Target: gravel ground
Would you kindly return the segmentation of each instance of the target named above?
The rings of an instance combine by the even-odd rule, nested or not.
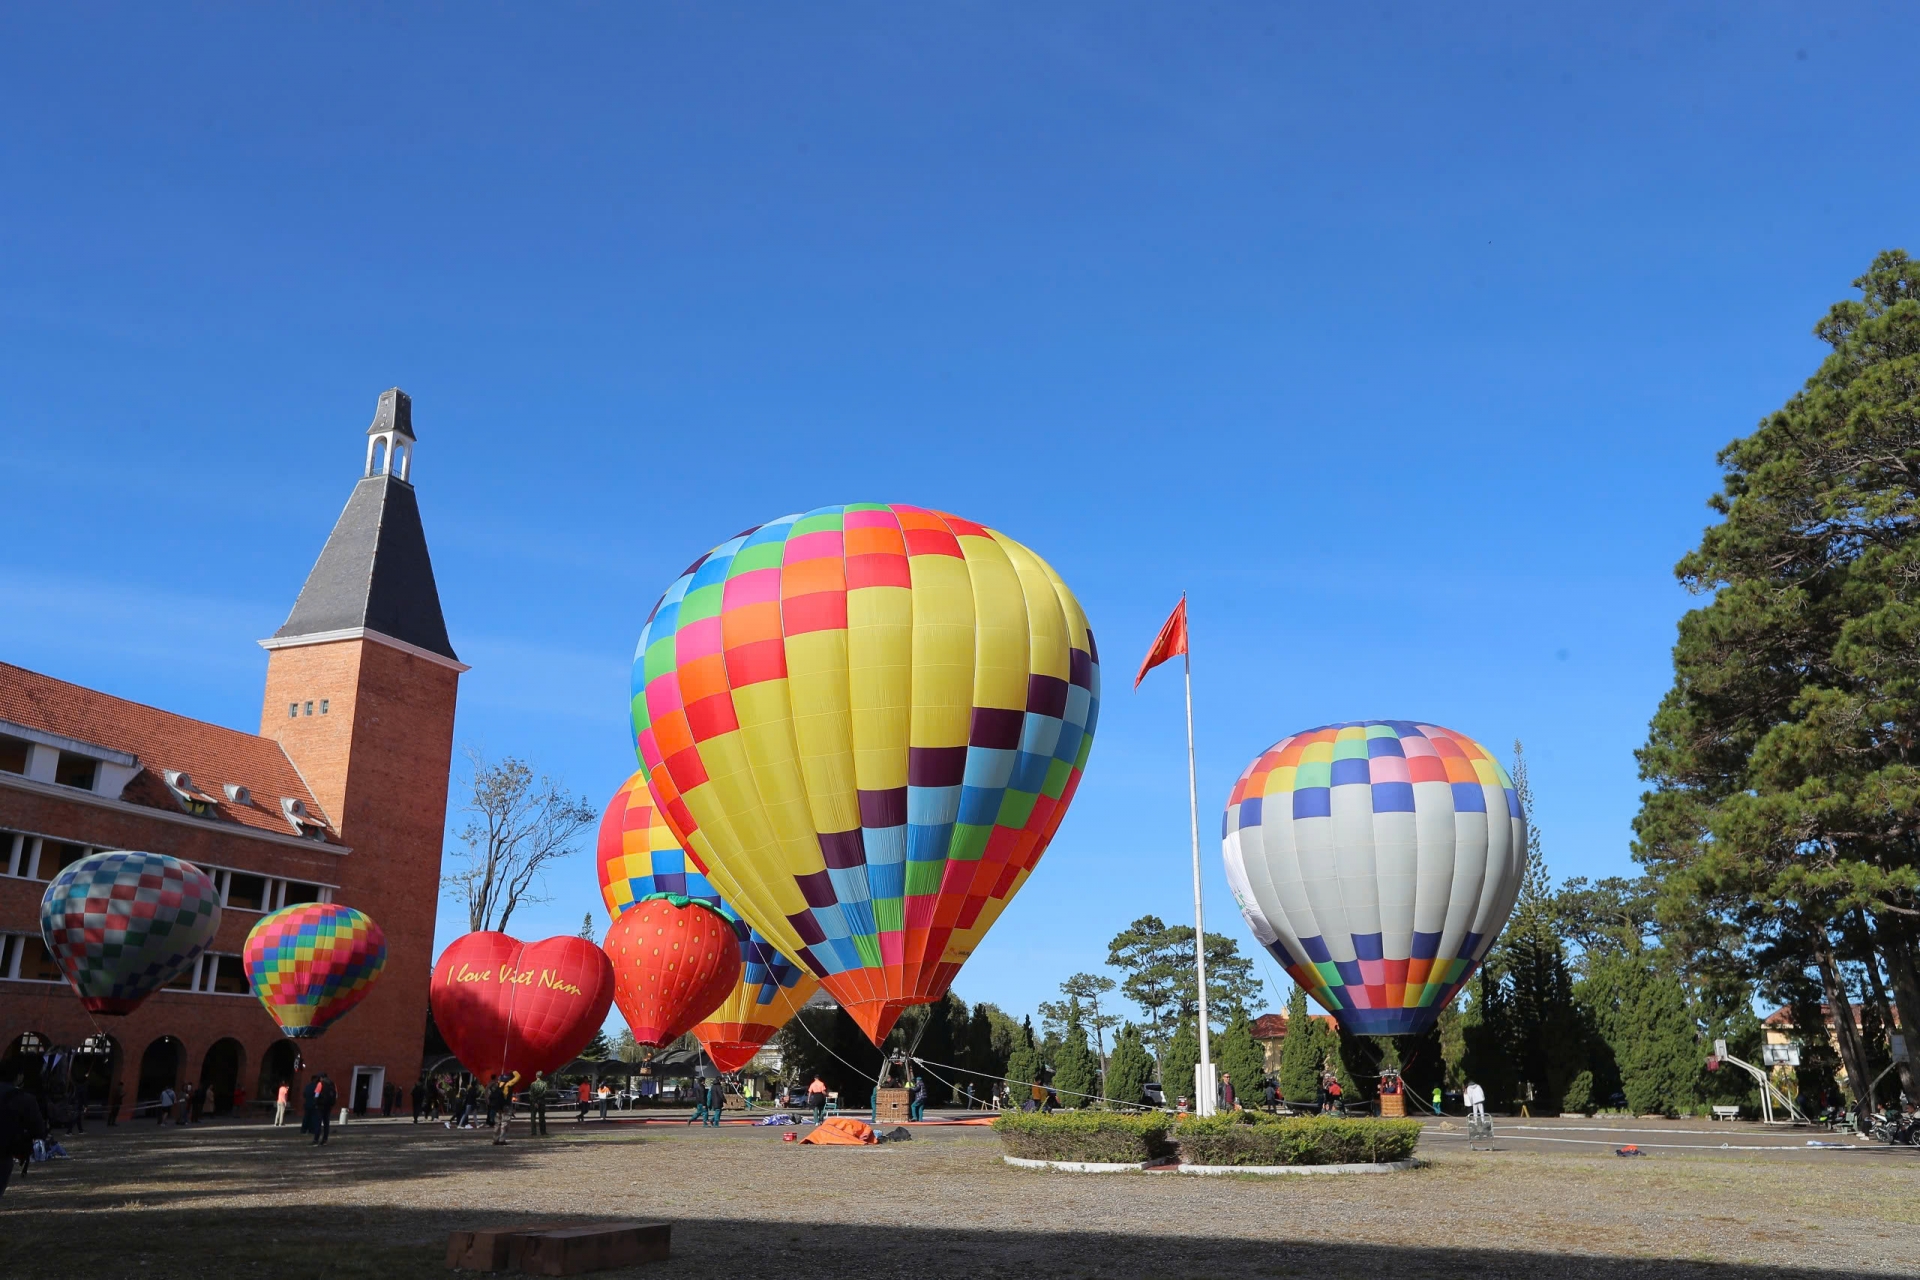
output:
[[[1616,1158],[1609,1147],[1514,1145],[1475,1153],[1442,1130],[1422,1144],[1431,1166],[1407,1174],[1273,1179],[1145,1174],[1086,1176],[1009,1169],[988,1129],[919,1127],[912,1142],[873,1148],[818,1148],[781,1142],[782,1129],[560,1121],[551,1139],[491,1147],[487,1135],[393,1122],[357,1122],[319,1151],[293,1129],[214,1125],[191,1131],[125,1125],[71,1141],[75,1159],[38,1165],[0,1201],[0,1275],[10,1277],[444,1277],[444,1238],[454,1228],[509,1223],[665,1218],[675,1223],[672,1260],[622,1274],[652,1277],[913,1277],[1459,1276],[1798,1276],[1920,1273],[1920,1157],[1911,1152],[1719,1151],[1697,1125],[1640,1131],[1639,1141],[1683,1143],[1636,1161]]]

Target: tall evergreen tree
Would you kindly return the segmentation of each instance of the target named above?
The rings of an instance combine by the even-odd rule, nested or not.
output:
[[[1279,1085],[1283,1097],[1294,1107],[1310,1107],[1317,1098],[1321,1066],[1317,1053],[1319,1047],[1305,989],[1297,985],[1292,990],[1288,1006],[1286,1035],[1282,1043],[1279,1073]]]
[[[1800,950],[1793,959],[1837,1010],[1849,1005],[1842,964],[1846,922],[1857,913],[1871,921],[1873,961],[1886,971],[1903,1023],[1920,1026],[1920,818],[1920,764],[1914,746],[1920,703],[1912,656],[1920,642],[1920,315],[1920,267],[1900,251],[1887,251],[1855,283],[1862,296],[1836,303],[1813,330],[1833,351],[1783,408],[1721,453],[1725,485],[1709,504],[1723,518],[1676,567],[1681,582],[1709,599],[1682,619],[1673,655],[1675,677],[1639,757],[1643,776],[1653,784],[1636,821],[1636,855],[1660,882],[1663,918],[1678,931],[1700,920],[1736,931],[1755,970],[1765,965],[1758,952]],[[1865,1045],[1848,1018],[1837,1026],[1841,1062],[1856,1102],[1864,1107],[1868,1074]],[[1803,1027],[1807,1047],[1826,1037]]]
[[[1637,1114],[1669,1114],[1687,1111],[1696,1101],[1696,1078],[1701,1074],[1705,1057],[1700,1035],[1689,1010],[1686,989],[1658,951],[1642,950],[1597,959],[1581,985],[1581,996],[1594,1013],[1598,1031],[1609,1047],[1630,1112]]]
[[[1084,1108],[1097,1104],[1100,1097],[1099,1060],[1088,1042],[1087,1032],[1077,1002],[1062,1033],[1062,1041],[1053,1081],[1063,1107]]]
[[[1250,1021],[1243,1010],[1224,1030],[1212,1046],[1220,1072],[1229,1075],[1241,1106],[1253,1107],[1258,1105],[1260,1087],[1266,1073],[1264,1048],[1253,1037]]]
[[[1195,1070],[1199,1061],[1199,1048],[1197,1022],[1194,1016],[1188,1015],[1181,1018],[1169,1042],[1166,1055],[1162,1062],[1163,1071],[1162,1082],[1165,1096],[1171,1101],[1184,1096],[1197,1107],[1195,1096],[1196,1078]]]
[[[1144,1085],[1153,1078],[1153,1064],[1137,1026],[1127,1022],[1116,1036],[1106,1075],[1106,1096],[1116,1105],[1140,1105],[1144,1099]]]

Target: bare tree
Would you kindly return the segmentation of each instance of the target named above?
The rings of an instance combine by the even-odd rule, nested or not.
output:
[[[463,809],[470,819],[456,836],[464,847],[449,852],[457,868],[442,879],[447,894],[466,899],[471,931],[505,930],[516,907],[547,900],[537,892],[546,863],[574,852],[576,838],[599,817],[585,797],[576,797],[545,775],[536,782],[527,763],[511,756],[491,764],[478,752],[469,748],[470,796]]]

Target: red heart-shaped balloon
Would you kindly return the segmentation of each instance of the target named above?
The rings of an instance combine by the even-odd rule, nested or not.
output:
[[[501,932],[483,931],[462,936],[445,949],[434,969],[430,1003],[436,1026],[465,1069],[482,1079],[516,1071],[529,1081],[535,1072],[552,1072],[578,1055],[605,1021],[614,994],[614,972],[605,952],[580,937],[554,937],[527,945]]]

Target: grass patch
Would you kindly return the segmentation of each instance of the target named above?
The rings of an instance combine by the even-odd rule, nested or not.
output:
[[[1412,1156],[1423,1127],[1415,1120],[1352,1119],[1335,1117],[1276,1117],[1257,1112],[1240,1111],[1214,1116],[1181,1118],[1171,1132],[1183,1164],[1245,1166],[1312,1165],[1395,1162]]]
[[[1004,1112],[991,1126],[1000,1138],[1006,1153],[1018,1158],[1101,1163],[1137,1163],[1171,1156],[1172,1147],[1168,1140],[1167,1116],[1075,1111],[1051,1113]]]

